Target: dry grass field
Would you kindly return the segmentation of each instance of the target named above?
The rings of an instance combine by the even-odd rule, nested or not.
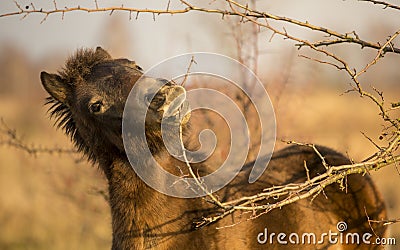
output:
[[[44,153],[30,154],[20,148],[6,144],[9,137],[4,132],[4,123],[0,137],[0,216],[0,249],[109,249],[111,244],[111,220],[108,206],[102,192],[106,190],[106,182],[99,170],[89,164],[76,153]],[[354,94],[340,95],[344,89],[336,86],[325,87],[316,81],[304,86],[286,86],[283,91],[279,80],[267,87],[276,110],[278,139],[276,149],[286,146],[280,139],[314,143],[325,145],[347,154],[356,161],[364,159],[374,151],[374,146],[364,138],[360,130],[377,140],[381,131],[380,121],[376,107]],[[0,91],[0,116],[8,126],[16,131],[18,137],[29,146],[47,148],[58,147],[71,150],[72,145],[63,133],[51,126],[54,121],[49,121],[46,109],[43,105],[46,95],[39,82],[40,66],[29,65],[22,59],[12,63],[4,57],[0,62],[1,66]],[[397,188],[400,176],[393,165],[376,172],[370,173],[386,200],[390,218],[399,218],[400,192]],[[382,88],[388,100],[398,98],[399,88],[393,85]],[[391,236],[400,241],[400,225],[391,225]]]

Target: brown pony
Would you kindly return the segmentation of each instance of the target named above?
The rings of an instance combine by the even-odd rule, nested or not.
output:
[[[372,235],[369,240],[384,236],[385,228],[377,225],[373,233],[365,215],[366,210],[370,218],[381,219],[386,217],[384,202],[369,176],[352,175],[347,178],[347,191],[342,191],[337,183],[325,188],[325,195],[320,194],[313,201],[303,200],[268,213],[253,220],[245,220],[252,215],[236,212],[213,224],[200,228],[193,227],[194,223],[204,216],[219,212],[218,208],[201,198],[184,199],[171,197],[158,192],[145,184],[137,175],[129,162],[123,145],[122,132],[122,116],[126,100],[131,89],[142,74],[141,68],[132,61],[125,59],[114,59],[104,50],[99,47],[95,50],[87,49],[80,50],[66,62],[65,67],[57,74],[41,73],[41,82],[49,94],[48,103],[52,105],[50,111],[78,149],[103,171],[108,181],[113,233],[112,249],[287,249],[291,248],[312,249],[372,249],[380,246],[361,242],[363,234]],[[243,167],[239,175],[226,187],[216,194],[223,201],[247,195],[252,195],[274,185],[306,181],[304,166],[306,160],[311,178],[325,171],[320,159],[310,147],[292,146],[273,154],[267,170],[255,184],[247,183],[251,164]],[[163,145],[160,129],[160,120],[165,110],[169,108],[173,99],[186,90],[162,79],[152,79],[166,85],[155,93],[146,116],[146,130],[147,144],[140,140],[134,141],[134,153],[138,164],[151,168],[150,164],[143,151],[148,144],[153,156],[164,168],[176,175],[180,175],[176,167],[185,165],[171,156]],[[324,147],[317,147],[329,165],[350,164],[349,160],[341,154]],[[359,235],[360,244],[347,244],[340,240],[337,222],[347,222],[347,229],[344,233],[355,233]],[[208,173],[207,163],[193,165],[197,172]],[[190,135],[190,130],[184,118],[185,135]],[[243,222],[234,226],[221,229],[216,228],[234,224],[239,221]],[[190,145],[189,141],[185,139],[185,145]],[[151,88],[143,91],[152,92]],[[347,234],[342,234],[344,240]]]

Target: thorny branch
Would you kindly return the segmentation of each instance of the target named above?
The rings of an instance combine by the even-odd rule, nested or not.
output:
[[[220,209],[219,213],[205,217],[196,222],[196,227],[202,227],[215,222],[237,211],[244,213],[250,212],[252,214],[247,220],[256,218],[273,210],[293,203],[300,200],[310,198],[313,200],[320,194],[324,194],[325,187],[335,183],[341,183],[340,188],[347,189],[346,183],[347,176],[354,174],[367,174],[372,170],[378,170],[383,167],[393,164],[397,165],[400,160],[400,156],[398,153],[400,146],[400,136],[399,123],[398,119],[392,119],[384,108],[385,104],[382,92],[376,91],[379,97],[372,96],[372,94],[361,89],[361,85],[358,81],[357,77],[366,71],[381,58],[382,50],[379,50],[377,55],[372,62],[368,63],[363,72],[357,75],[351,75],[356,82],[353,90],[358,92],[363,96],[367,96],[380,107],[384,121],[389,121],[394,129],[391,133],[386,147],[379,146],[371,139],[364,134],[367,139],[376,146],[378,151],[363,161],[346,165],[336,166],[331,166],[327,164],[324,157],[318,150],[314,144],[289,141],[285,143],[311,147],[320,159],[322,164],[327,171],[311,179],[306,161],[304,164],[307,180],[302,183],[292,183],[280,186],[274,186],[266,189],[261,193],[250,196],[224,202],[219,201],[203,184],[200,178],[195,175],[187,159],[185,161],[190,173],[190,176],[195,179],[199,186],[207,195],[210,199],[209,201]],[[386,225],[397,222],[398,220],[381,221]],[[392,37],[388,39],[388,43],[398,35],[397,31]],[[344,60],[343,60],[345,67],[350,68]],[[398,107],[398,105],[392,103],[392,107]],[[377,223],[379,221],[371,221],[368,217],[368,221]],[[347,72],[353,74],[352,70]],[[332,55],[327,51],[328,56]],[[390,135],[386,131],[386,136]],[[281,199],[276,202],[276,198]]]
[[[121,6],[104,7],[100,8],[98,5],[98,0],[94,1],[96,7],[83,7],[79,5],[75,7],[71,7],[57,8],[56,3],[52,9],[35,8],[33,4],[22,7],[18,2],[14,0],[14,2],[18,10],[13,12],[9,12],[0,14],[0,17],[15,16],[21,16],[25,19],[28,15],[36,13],[44,15],[42,22],[46,21],[48,16],[52,14],[61,13],[63,18],[65,13],[81,11],[90,13],[101,12],[108,12],[111,14],[117,11],[128,12],[129,14],[136,13],[136,17],[137,19],[140,13],[148,13],[152,14],[155,20],[155,15],[168,14],[172,15],[177,14],[181,14],[191,12],[203,12],[213,14],[218,14],[223,16],[238,16],[243,18],[252,18],[255,20],[263,20],[267,22],[269,19],[298,26],[323,33],[335,39],[326,40],[318,42],[302,43],[298,44],[299,48],[312,45],[313,47],[317,47],[342,43],[350,43],[362,45],[362,48],[367,47],[375,49],[381,49],[382,47],[377,43],[364,40],[359,38],[359,37],[355,32],[345,33],[344,34],[322,26],[314,25],[306,21],[305,22],[283,16],[280,16],[250,8],[248,5],[244,5],[232,0],[227,0],[215,1],[218,2],[223,2],[232,8],[233,6],[239,9],[235,11],[227,9],[210,8],[202,7],[198,7],[184,0],[178,0],[186,7],[179,9],[171,9],[169,3],[165,9],[144,9]],[[392,46],[383,47],[383,52],[389,52],[400,53],[400,48]],[[397,7],[393,5],[386,4],[387,7]]]
[[[261,193],[251,196],[244,197],[226,202],[218,203],[218,207],[223,208],[221,213],[213,216],[205,217],[201,220],[197,222],[196,227],[202,227],[208,225],[217,221],[236,211],[243,211],[241,212],[251,211],[252,215],[248,220],[256,218],[271,211],[293,203],[297,201],[311,197],[311,201],[326,189],[324,188],[334,183],[343,183],[347,176],[354,174],[366,174],[372,170],[377,170],[383,167],[393,164],[397,164],[400,160],[400,155],[393,155],[393,152],[399,148],[400,134],[399,131],[394,139],[388,146],[379,156],[377,155],[372,159],[367,162],[356,163],[338,166],[328,166],[325,173],[310,179],[309,174],[306,182],[295,184],[293,183],[280,186],[274,186],[266,189]],[[323,163],[325,159],[313,144],[304,144],[291,141],[287,143],[309,146],[312,147],[320,158]],[[275,198],[281,198],[281,200],[275,202]],[[343,189],[347,188],[343,185],[340,185]],[[305,164],[306,174],[308,169]],[[207,194],[211,194],[209,191]]]
[[[368,220],[372,223],[383,223],[383,225],[390,225],[395,223],[399,223],[400,222],[400,218],[396,219],[384,220]]]
[[[315,59],[316,61],[329,64],[334,66],[340,70],[344,70],[350,77],[355,85],[353,87],[351,91],[356,91],[362,96],[366,97],[373,101],[378,107],[381,113],[380,113],[382,117],[386,122],[390,122],[392,126],[399,130],[399,119],[392,119],[388,114],[384,107],[384,101],[379,101],[377,97],[370,93],[363,90],[359,81],[358,77],[364,73],[373,65],[377,63],[379,59],[383,57],[386,49],[389,47],[394,49],[393,46],[392,41],[399,36],[400,30],[396,31],[387,41],[384,45],[377,47],[378,51],[376,57],[359,72],[351,68],[347,62],[332,52],[321,48],[317,46],[311,42],[291,35],[287,33],[286,29],[279,30],[269,24],[270,22],[262,23],[257,20],[246,15],[236,10],[235,6],[244,7],[235,2],[228,0],[230,7],[232,11],[246,20],[253,23],[257,24],[258,26],[267,28],[269,30],[273,31],[273,34],[277,34],[282,36],[293,41],[300,42],[301,46],[305,45],[308,46],[315,51],[320,53],[326,56],[337,63],[325,62]],[[246,9],[248,8],[246,5]]]
[[[302,57],[332,66],[339,70],[346,72],[352,82],[351,87],[347,92],[355,92],[373,102],[378,108],[383,121],[389,124],[385,129],[383,136],[386,140],[386,147],[375,144],[377,151],[363,161],[341,166],[329,166],[325,161],[324,157],[313,144],[293,142],[288,142],[312,147],[320,159],[326,170],[323,174],[310,178],[306,161],[304,165],[307,179],[304,183],[289,184],[280,186],[274,186],[266,189],[261,193],[233,200],[222,202],[207,189],[193,171],[184,153],[184,156],[190,175],[208,196],[211,203],[215,205],[220,209],[221,213],[204,218],[197,222],[196,226],[201,227],[217,221],[236,211],[252,212],[251,219],[302,199],[309,198],[313,199],[318,195],[324,192],[324,188],[334,183],[343,183],[347,176],[354,174],[365,174],[372,170],[376,170],[392,164],[397,165],[400,160],[399,150],[400,146],[400,119],[391,117],[391,112],[397,110],[400,106],[397,102],[392,103],[392,107],[388,109],[382,93],[375,89],[375,94],[364,90],[360,81],[360,76],[367,72],[373,65],[377,64],[386,53],[400,54],[400,48],[395,46],[394,41],[400,36],[400,29],[387,38],[384,44],[368,41],[362,38],[354,31],[347,33],[342,33],[325,27],[312,24],[306,21],[302,21],[257,10],[233,0],[212,1],[207,7],[199,7],[183,0],[176,0],[184,6],[179,9],[172,9],[169,0],[166,9],[141,9],[122,6],[116,7],[99,7],[98,0],[94,0],[95,7],[70,7],[58,8],[55,0],[53,8],[48,9],[38,8],[32,3],[24,7],[16,1],[14,2],[18,11],[0,14],[0,17],[19,16],[23,18],[36,13],[44,16],[42,22],[46,21],[49,15],[61,13],[63,19],[65,13],[79,11],[91,13],[96,12],[107,12],[111,14],[117,11],[128,12],[131,20],[132,13],[136,13],[136,20],[140,13],[152,13],[154,20],[157,15],[167,14],[172,15],[193,12],[200,12],[215,15],[239,17],[241,23],[251,23],[259,29],[263,28],[272,32],[271,39],[277,35],[294,42],[299,49],[306,47],[326,57],[329,60],[322,60],[303,55]],[[370,48],[377,51],[376,55],[365,67],[360,70],[353,69],[346,60],[328,50],[331,45],[344,44],[357,44],[364,48]],[[291,25],[320,33],[326,36],[325,40],[311,41],[292,35],[285,29],[271,24],[269,20],[273,20],[280,24]],[[8,140],[0,142],[0,144],[12,145],[22,149],[32,154],[51,151],[41,148],[32,148],[23,143],[16,135],[15,131],[7,129],[1,129],[0,134],[7,135]],[[382,1],[368,0],[357,0],[367,2],[396,10],[400,10],[399,6]],[[226,9],[213,8],[209,7],[215,2],[225,3]],[[368,221],[378,223],[391,224],[399,221],[398,219],[382,221]],[[280,201],[270,199],[280,197]],[[52,151],[59,152],[58,149]],[[347,188],[342,185],[343,189]]]
[[[377,152],[362,162],[339,166],[329,166],[322,155],[313,144],[308,144],[293,142],[288,142],[312,147],[315,152],[320,158],[326,172],[316,177],[310,179],[306,162],[305,163],[305,169],[308,179],[303,183],[271,187],[256,195],[237,199],[226,202],[217,202],[211,192],[204,189],[216,206],[222,208],[222,212],[216,215],[212,215],[197,222],[196,226],[201,227],[215,222],[236,211],[248,212],[252,212],[251,220],[272,210],[295,202],[299,200],[309,198],[313,199],[320,194],[324,192],[324,188],[334,183],[342,183],[341,187],[345,189],[344,181],[349,175],[356,174],[365,174],[372,170],[377,170],[385,166],[393,164],[397,165],[400,159],[398,152],[400,139],[399,120],[391,118],[385,105],[383,94],[376,90],[378,97],[362,89],[359,77],[375,64],[389,51],[398,53],[395,48],[393,42],[400,34],[400,29],[391,35],[383,45],[373,46],[366,46],[359,38],[355,32],[343,35],[337,34],[333,31],[289,19],[280,19],[293,24],[324,32],[338,39],[327,41],[314,43],[291,35],[284,29],[280,30],[270,25],[268,21],[269,16],[263,13],[264,17],[265,23],[260,22],[259,17],[254,15],[260,12],[248,9],[248,5],[244,6],[236,2],[228,0],[230,11],[225,11],[225,15],[236,15],[242,17],[241,22],[250,22],[260,27],[264,27],[273,32],[273,35],[277,34],[298,43],[299,48],[306,46],[317,52],[321,53],[330,58],[333,62],[314,59],[303,56],[321,63],[325,63],[335,67],[340,70],[344,70],[350,77],[353,82],[351,91],[356,91],[363,97],[367,97],[379,107],[380,114],[385,122],[390,122],[392,129],[391,136],[386,147],[380,147],[375,144],[378,150]],[[358,43],[365,47],[371,47],[377,49],[377,53],[373,60],[358,72],[350,67],[346,61],[330,51],[321,48],[322,45],[331,45],[345,42],[350,43]],[[279,202],[265,203],[277,197],[281,198]],[[194,8],[194,7],[185,2],[189,7]],[[279,20],[279,18],[271,18],[275,20]],[[190,164],[186,162],[188,166],[190,170]],[[192,178],[197,178],[193,174]]]
[[[191,166],[187,157],[185,147],[183,141],[183,135],[182,126],[179,126],[179,134],[180,144],[182,151],[182,155],[189,172],[190,177],[194,179],[196,183],[197,187],[199,187],[203,192],[207,194],[207,196],[212,200],[206,200],[209,202],[219,207],[220,208],[225,208],[224,206],[212,192],[213,191],[208,190],[207,188],[201,180],[201,178],[196,175],[193,170]]]
[[[30,145],[26,143],[23,139],[17,132],[15,129],[11,129],[4,121],[1,117],[0,122],[0,146],[7,146],[19,149],[31,155],[36,156],[39,154],[74,154],[78,152],[73,149],[69,149],[61,148],[56,146],[50,147],[45,147],[34,145]]]
[[[363,2],[368,2],[379,5],[383,5],[385,10],[387,8],[392,8],[398,10],[400,10],[400,6],[385,2],[385,1],[368,0],[357,0]]]

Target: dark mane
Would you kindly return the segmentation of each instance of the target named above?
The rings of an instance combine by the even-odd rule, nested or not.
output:
[[[108,54],[95,52],[97,51],[93,49],[86,48],[77,50],[77,52],[67,60],[65,66],[58,72],[64,82],[73,86],[78,81],[85,80],[91,72],[93,67],[98,63],[106,61],[110,59]],[[66,134],[70,137],[79,152],[83,152],[91,161],[95,162],[95,158],[92,152],[77,130],[75,122],[73,118],[69,107],[51,96],[46,99],[45,105],[52,105],[48,110],[50,117],[55,119],[55,125],[59,128],[63,129]]]
[[[85,157],[86,155],[90,161],[95,162],[95,158],[93,153],[83,139],[77,130],[76,125],[73,118],[69,107],[50,96],[46,98],[46,102],[45,105],[52,105],[48,110],[50,117],[55,119],[55,126],[62,129],[71,139],[78,151],[84,153]]]

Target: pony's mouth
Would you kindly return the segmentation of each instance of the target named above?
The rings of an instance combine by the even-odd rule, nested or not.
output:
[[[164,104],[161,108],[163,112],[163,120],[169,121],[178,121],[185,124],[189,121],[190,115],[190,110],[188,101],[186,99],[186,91],[182,86],[178,86],[171,87],[168,95]]]
[[[166,95],[164,104],[158,109],[158,111],[162,110],[163,112],[163,117],[167,117],[166,118],[170,117],[175,116],[179,113],[180,109],[185,101],[186,99],[186,92],[183,87],[179,86],[173,86],[166,91]]]
[[[171,86],[164,86],[156,95],[151,102],[150,107],[157,107],[156,110],[158,117],[159,122],[176,123],[186,124],[190,118],[190,110],[188,101],[186,99],[186,91],[183,87],[176,85]]]
[[[177,106],[170,106],[167,111],[163,116],[163,121],[165,121],[171,123],[176,123],[178,122],[184,125],[189,121],[191,115],[190,110],[189,103],[185,100],[184,100]]]

